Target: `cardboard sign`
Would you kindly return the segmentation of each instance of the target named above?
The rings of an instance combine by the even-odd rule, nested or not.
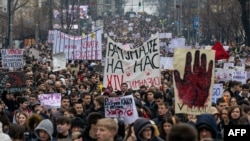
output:
[[[211,103],[213,89],[214,79],[214,71],[215,55],[215,51],[213,50],[199,49],[201,50],[191,49],[176,48],[174,51],[174,80],[175,106],[175,113],[182,113],[198,115],[204,113],[208,113],[211,107]]]
[[[18,91],[22,92],[26,91],[26,80],[25,73],[23,72],[5,72],[7,73],[2,73],[0,76],[0,92],[2,93],[3,90],[6,84],[6,83],[10,83],[11,85],[8,92],[11,93],[17,92]]]
[[[22,68],[24,65],[23,56],[24,50],[22,49],[1,49],[2,61],[2,67],[5,68]]]
[[[46,109],[59,108],[61,108],[61,94],[59,93],[53,93],[51,94],[41,94],[38,96],[42,106]]]
[[[222,97],[223,91],[223,84],[219,83],[213,85],[213,89],[212,102],[215,103],[216,103],[217,99]]]
[[[53,72],[62,70],[66,69],[66,56],[64,52],[61,53],[53,54],[52,59],[53,57]]]
[[[104,102],[105,112],[105,117],[116,118],[123,118],[126,124],[130,124],[134,122],[138,117],[138,113],[135,104],[134,99],[132,95],[128,95],[130,96],[117,97],[113,97],[105,98],[105,104]]]

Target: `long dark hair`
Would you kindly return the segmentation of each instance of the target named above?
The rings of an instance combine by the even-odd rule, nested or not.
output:
[[[165,140],[167,139],[166,135],[167,137],[167,134],[164,130],[164,125],[165,123],[169,123],[173,126],[177,124],[178,122],[179,124],[179,120],[178,117],[174,116],[169,116],[165,118],[164,118],[161,124],[159,129],[160,135],[161,138]]]
[[[24,137],[25,127],[21,125],[16,124],[12,124],[10,127],[9,134],[10,138],[13,139],[19,139],[24,140]]]

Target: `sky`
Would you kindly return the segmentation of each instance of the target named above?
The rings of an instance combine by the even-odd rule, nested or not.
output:
[[[142,12],[143,10],[142,6],[139,10],[139,2],[144,0],[127,0],[127,2],[125,8],[125,12],[131,11],[132,7],[133,9],[133,11],[138,12]],[[153,7],[155,6],[150,6],[146,4],[144,6],[144,11],[148,13],[149,14],[153,14],[156,9],[156,8]]]

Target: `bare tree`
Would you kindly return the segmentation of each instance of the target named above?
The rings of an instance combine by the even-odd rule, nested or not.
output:
[[[242,13],[241,15],[241,19],[244,30],[245,36],[245,44],[246,46],[250,46],[250,0],[238,0],[240,4]]]
[[[28,4],[31,0],[10,0],[8,1],[9,3],[9,25],[8,30],[9,46],[11,48],[13,48],[13,23],[15,12],[16,11],[21,8]]]

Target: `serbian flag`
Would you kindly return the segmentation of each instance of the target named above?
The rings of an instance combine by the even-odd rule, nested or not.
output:
[[[228,52],[225,50],[220,42],[216,42],[212,48],[212,49],[216,51],[215,54],[215,60],[228,59],[230,57]]]

